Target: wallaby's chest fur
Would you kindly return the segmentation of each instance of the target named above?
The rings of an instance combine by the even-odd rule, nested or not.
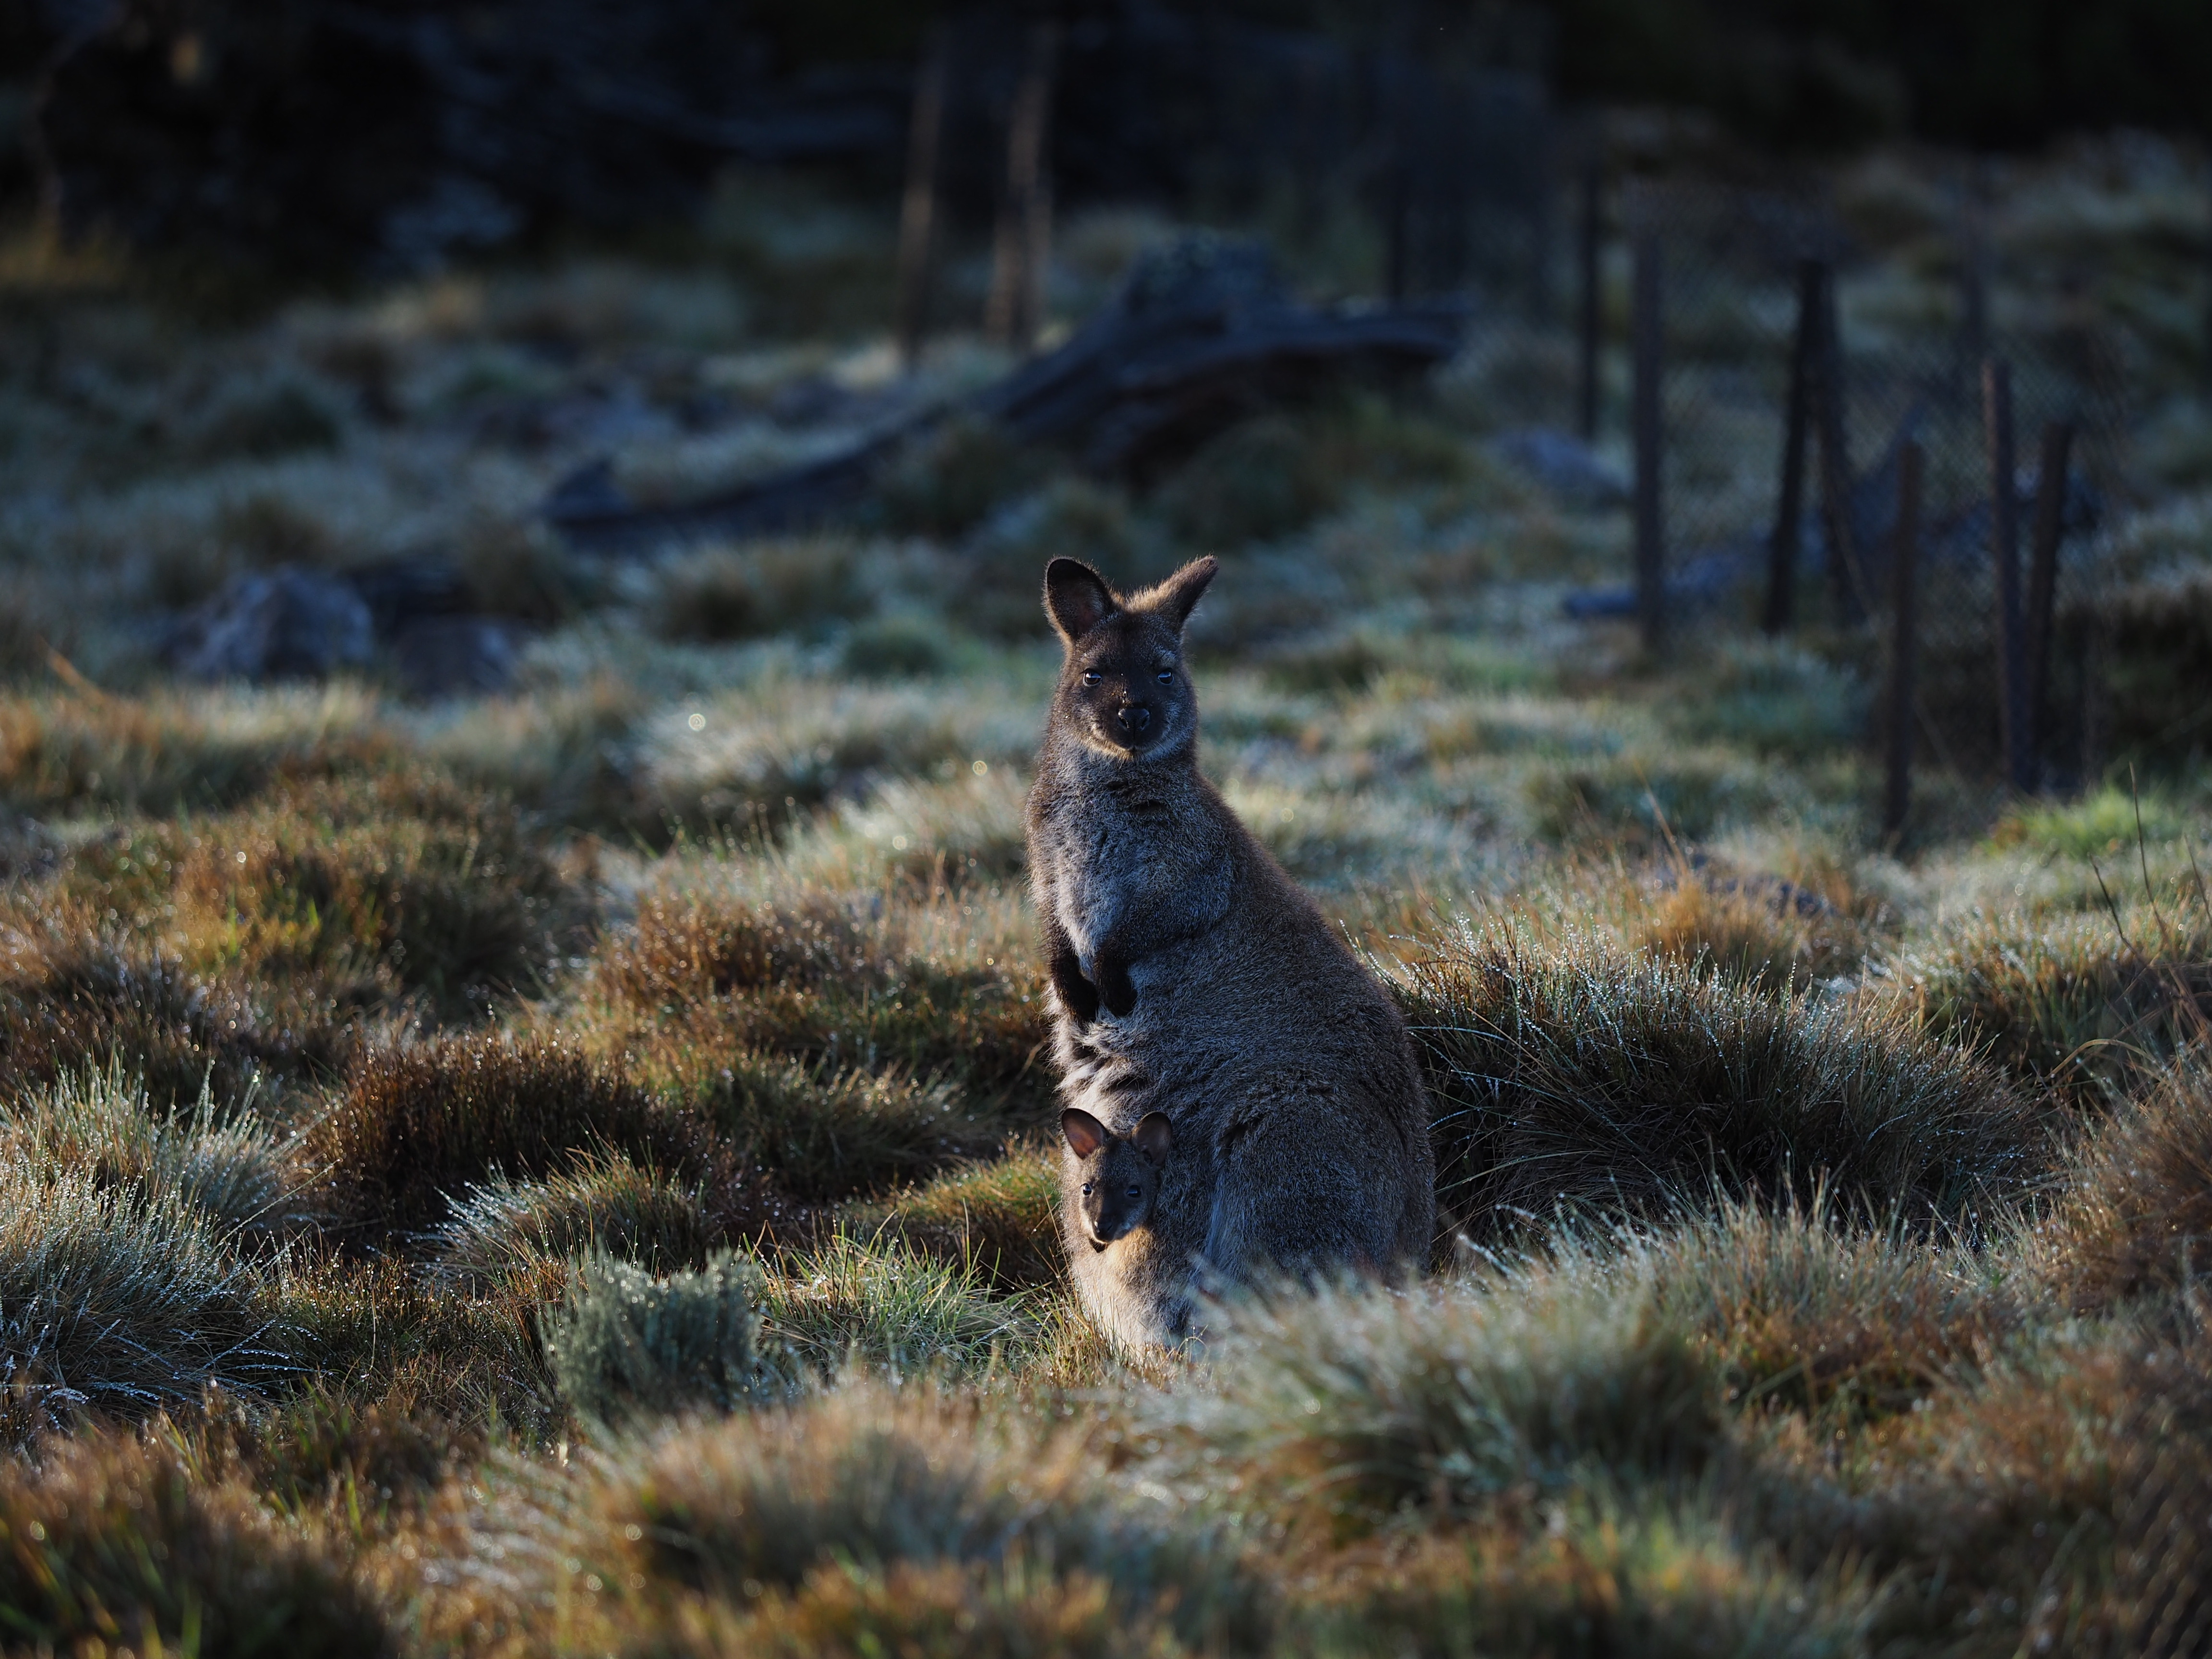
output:
[[[1048,605],[1069,649],[1028,807],[1029,853],[1041,933],[1054,987],[1063,1104],[1121,1135],[1153,1111],[1172,1121],[1176,1152],[1141,1230],[1094,1249],[1073,1196],[1083,1177],[1073,1154],[1064,1168],[1063,1224],[1078,1291],[1094,1316],[1127,1346],[1173,1340],[1186,1330],[1198,1274],[1235,1279],[1275,1267],[1306,1271],[1336,1264],[1378,1268],[1425,1251],[1434,1203],[1425,1109],[1410,1042],[1391,999],[1196,769],[1194,704],[1178,659],[1182,623],[1212,573],[1210,559],[1149,592],[1122,599],[1086,568],[1062,559],[1048,574]]]

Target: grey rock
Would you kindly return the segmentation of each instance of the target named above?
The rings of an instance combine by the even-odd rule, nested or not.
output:
[[[180,675],[201,680],[242,679],[258,684],[278,680],[323,678],[343,670],[367,667],[374,654],[375,634],[371,613],[356,587],[342,579],[292,565],[235,576],[216,594],[185,615],[169,644],[168,659]]]

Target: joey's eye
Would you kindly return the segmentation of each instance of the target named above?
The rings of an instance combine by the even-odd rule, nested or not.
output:
[[[1090,671],[1085,673],[1083,677],[1085,685],[1095,686],[1100,683],[1102,677],[1098,672]]]
[[[1137,1185],[1131,1185],[1127,1190],[1127,1195],[1134,1198],[1141,1196],[1141,1188]]]
[[[1093,1190],[1093,1183],[1085,1182],[1082,1187],[1082,1192],[1084,1195],[1088,1196],[1091,1194]]]
[[[1167,684],[1173,683],[1174,674],[1172,669],[1164,669],[1158,672],[1157,677],[1159,684]]]

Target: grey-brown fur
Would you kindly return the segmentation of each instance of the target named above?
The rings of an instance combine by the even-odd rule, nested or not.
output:
[[[1093,1250],[1075,1205],[1063,1201],[1063,1226],[1079,1295],[1116,1340],[1134,1347],[1186,1335],[1197,1273],[1234,1282],[1271,1269],[1382,1268],[1426,1253],[1433,1219],[1433,1166],[1417,1060],[1395,1004],[1313,904],[1248,831],[1196,767],[1196,703],[1182,655],[1182,626],[1217,569],[1207,557],[1152,589],[1124,597],[1078,561],[1054,559],[1047,572],[1046,606],[1067,648],[1026,813],[1031,874],[1054,997],[1062,1101],[1121,1135],[1152,1110],[1167,1115],[1175,1141],[1145,1229]],[[1080,1187],[1080,1160],[1064,1153],[1064,1194]]]

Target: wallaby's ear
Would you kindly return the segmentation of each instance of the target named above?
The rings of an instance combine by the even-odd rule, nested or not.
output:
[[[1079,1158],[1087,1159],[1098,1151],[1108,1138],[1108,1132],[1096,1118],[1079,1109],[1069,1108],[1063,1110],[1060,1121],[1063,1133],[1071,1148]]]
[[[1154,589],[1152,599],[1153,608],[1181,634],[1188,623],[1188,618],[1218,571],[1218,561],[1209,554],[1187,564]]]
[[[1135,1127],[1132,1138],[1139,1152],[1155,1166],[1164,1164],[1172,1146],[1173,1133],[1171,1122],[1165,1114],[1156,1111],[1144,1115]]]
[[[1079,561],[1062,556],[1053,559],[1047,568],[1044,598],[1047,612],[1066,642],[1071,646],[1121,609],[1111,590],[1097,571]]]

